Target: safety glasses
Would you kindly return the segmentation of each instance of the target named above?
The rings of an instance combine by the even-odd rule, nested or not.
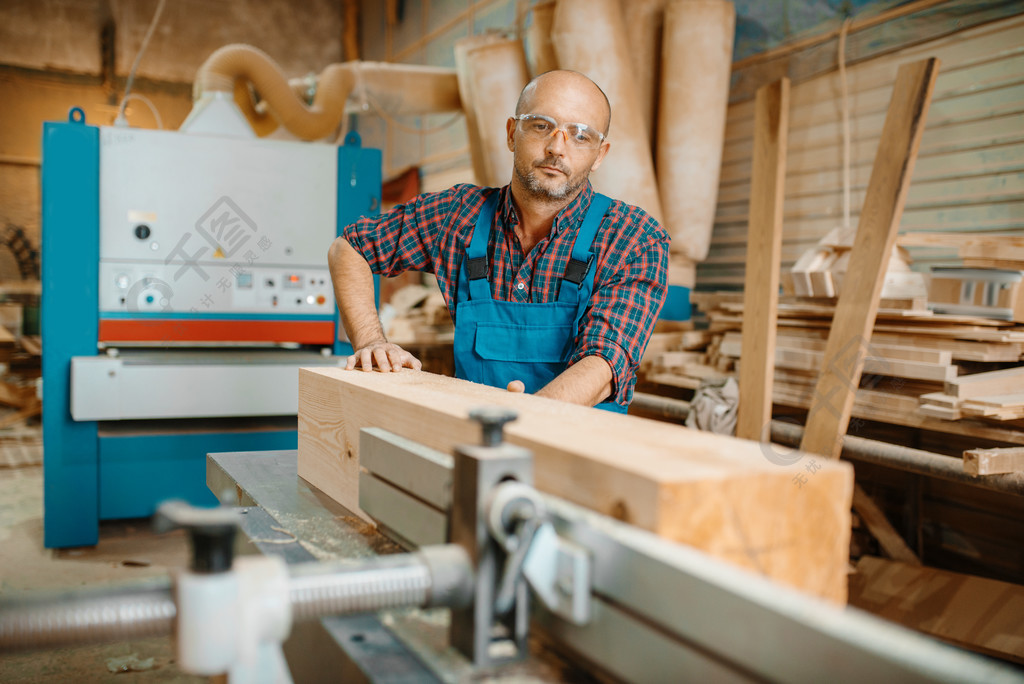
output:
[[[527,138],[538,141],[543,141],[559,132],[563,134],[566,144],[579,149],[597,149],[605,139],[605,135],[585,124],[579,123],[564,123],[560,124],[553,118],[539,114],[524,114],[512,117],[517,123],[518,128]]]

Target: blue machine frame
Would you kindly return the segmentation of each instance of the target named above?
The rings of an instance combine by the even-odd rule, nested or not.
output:
[[[200,431],[185,433],[121,435],[109,430],[105,435],[97,422],[74,422],[70,412],[71,357],[96,355],[98,342],[99,220],[99,127],[86,124],[83,110],[76,107],[70,113],[68,122],[45,122],[43,131],[42,196],[42,284],[41,329],[43,353],[44,521],[44,545],[49,548],[97,544],[100,519],[149,516],[161,500],[180,497],[196,504],[216,505],[216,497],[205,487],[205,455],[210,452],[296,449],[297,433],[293,428],[250,431]],[[358,135],[350,134],[338,151],[337,233],[361,216],[379,212],[381,187],[381,151],[361,148]],[[351,346],[337,338],[333,347],[335,355],[351,354]],[[342,330],[335,310],[336,331]]]

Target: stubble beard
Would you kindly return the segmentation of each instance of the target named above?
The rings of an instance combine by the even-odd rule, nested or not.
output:
[[[541,166],[550,166],[564,171],[564,167],[555,158],[545,158],[531,165],[524,160],[515,160],[514,171],[517,178],[524,189],[535,198],[544,201],[562,201],[575,195],[587,180],[589,175],[586,170],[577,177],[567,174],[566,180],[554,188],[543,185],[537,174],[536,167]]]

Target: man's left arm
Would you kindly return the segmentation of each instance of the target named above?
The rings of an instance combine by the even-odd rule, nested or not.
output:
[[[612,394],[612,370],[607,360],[597,355],[584,357],[557,376],[549,383],[537,392],[537,396],[542,396],[587,406],[593,406],[607,399]]]
[[[629,244],[625,260],[609,260],[597,275],[590,306],[583,318],[569,367],[536,394],[590,406],[609,400],[625,405],[631,397],[637,369],[666,296],[668,263],[668,237],[656,223],[654,229],[646,232],[647,238],[642,244]]]

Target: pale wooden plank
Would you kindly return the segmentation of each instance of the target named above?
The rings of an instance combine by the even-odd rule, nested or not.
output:
[[[754,147],[754,171],[751,194],[744,307],[743,338],[747,340],[748,353],[741,368],[739,377],[740,397],[737,412],[736,436],[762,442],[769,442],[772,404],[772,382],[774,371],[776,324],[782,232],[782,221],[788,126],[789,82],[786,78],[758,90],[756,97],[756,129]]]
[[[893,90],[893,96],[886,119],[849,265],[826,348],[824,369],[819,378],[800,449],[838,459],[849,421],[863,364],[863,352],[874,326],[884,277],[892,251],[938,69],[937,59],[927,59],[900,67]],[[888,554],[899,559],[916,560],[915,555],[859,487],[855,487],[855,507]]]
[[[852,473],[847,464],[828,462],[798,485],[793,478],[805,473],[806,457],[787,464],[771,460],[763,445],[631,416],[613,414],[530,395],[516,394],[459,380],[415,371],[385,374],[335,369],[301,369],[300,374],[298,474],[346,507],[358,511],[359,430],[376,426],[448,454],[456,444],[479,443],[479,427],[468,420],[469,410],[487,404],[514,409],[520,418],[506,427],[508,441],[532,450],[536,485],[542,490],[680,542],[817,595],[843,600],[848,553]]]
[[[1024,365],[1013,368],[961,376],[946,383],[945,393],[963,399],[982,397],[988,395],[1003,395],[1018,392],[1024,385]]]
[[[915,408],[916,401],[915,397],[903,397],[865,389],[858,389],[853,409],[853,416],[860,419],[929,430],[943,433],[960,435],[976,439],[982,439],[1024,445],[1024,431],[1019,427],[1001,426],[975,420],[949,420],[925,415],[919,412],[922,407]],[[814,392],[812,387],[799,386],[780,382],[778,369],[773,392],[773,400],[780,405],[808,409]]]
[[[839,299],[825,355],[825,370],[820,377],[801,446],[802,450],[837,458],[841,449],[841,438],[845,434],[863,362],[863,352],[874,326],[882,284],[894,243],[921,136],[938,65],[936,60],[930,59],[901,67],[893,91],[893,99],[871,178],[842,293]]]
[[[969,474],[979,476],[1018,472],[1024,471],[1024,448],[1018,447],[1009,447],[1010,448],[975,449],[964,451],[963,456],[964,471]]]
[[[951,408],[957,408],[961,402],[959,398],[940,392],[933,392],[921,395],[919,398],[922,404],[931,404]]]
[[[853,505],[861,519],[878,541],[883,550],[890,558],[913,565],[921,565],[920,561],[907,545],[901,536],[897,533],[873,499],[864,491],[860,485],[854,485]]]
[[[1016,408],[1024,405],[1024,393],[1016,393],[981,397],[970,399],[971,403],[976,403],[981,405],[990,406],[998,408]]]
[[[931,404],[923,404],[917,409],[921,414],[928,417],[951,421],[957,421],[961,419],[963,414],[959,407],[950,407]]]
[[[947,364],[900,360],[865,355],[863,368],[863,372],[868,374],[936,382],[945,382],[956,377],[958,368]],[[778,345],[776,349],[775,363],[778,367],[804,370],[819,371],[823,368],[825,352],[805,349],[796,349]],[[876,350],[871,346],[865,353],[874,354]]]

